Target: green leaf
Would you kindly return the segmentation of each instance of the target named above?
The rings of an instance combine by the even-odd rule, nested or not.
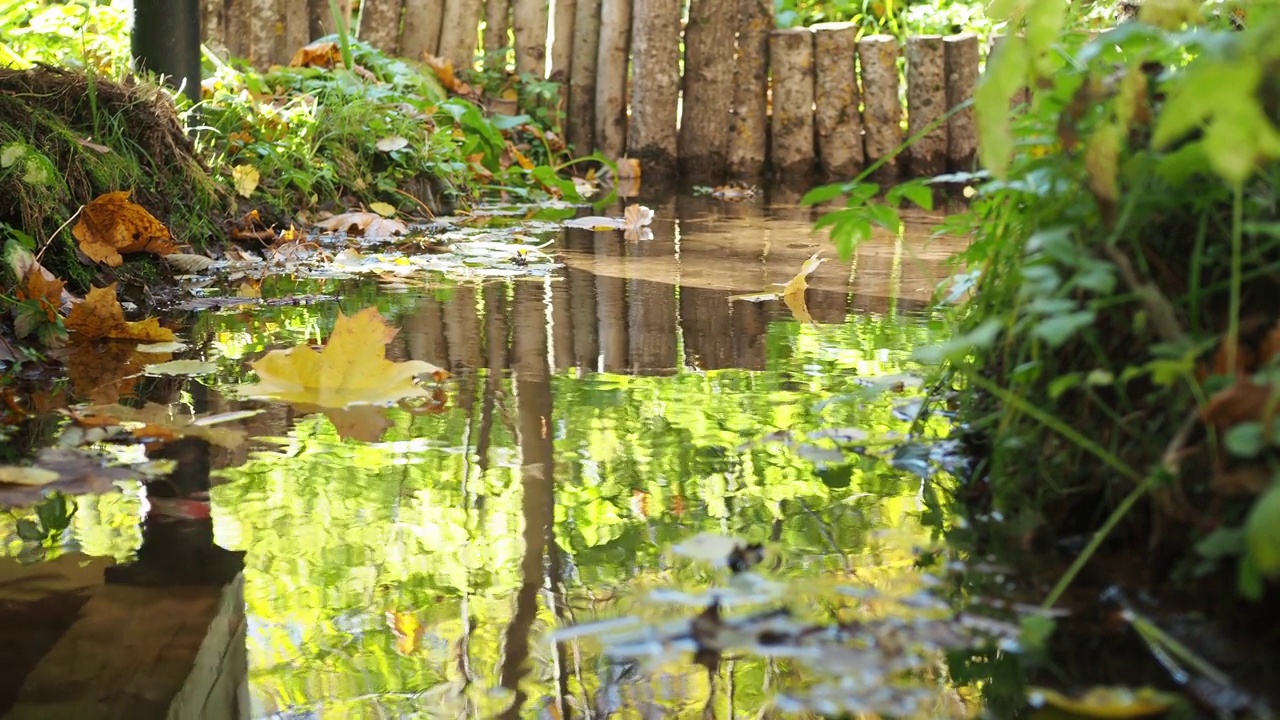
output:
[[[1051,380],[1048,387],[1048,391],[1050,398],[1056,400],[1064,393],[1069,390],[1079,386],[1082,381],[1082,377],[1080,373],[1068,373],[1070,374],[1059,375]]]
[[[865,211],[867,216],[873,223],[896,233],[901,229],[902,225],[901,217],[898,211],[894,208],[888,205],[882,204],[874,204],[866,207]]]
[[[1056,628],[1056,621],[1051,617],[1040,615],[1026,615],[1020,619],[1019,624],[1020,629],[1019,642],[1023,647],[1034,653],[1043,652],[1047,647],[1048,641]]]
[[[1274,483],[1255,503],[1246,522],[1246,541],[1248,556],[1263,576],[1272,577],[1280,576],[1280,483]]]
[[[495,113],[489,118],[494,128],[500,131],[512,129],[521,125],[531,122],[532,118],[528,114],[510,115]]]
[[[936,364],[944,362],[959,362],[975,350],[989,347],[998,335],[1003,324],[997,319],[988,319],[967,333],[940,344],[918,348],[912,353],[912,359],[927,364]]]
[[[1266,439],[1261,422],[1244,422],[1231,427],[1223,436],[1224,445],[1232,455],[1243,458],[1253,458],[1260,454],[1266,445]],[[1276,509],[1280,512],[1280,506]]]
[[[848,183],[836,183],[817,187],[810,190],[800,199],[800,206],[808,206],[823,203],[845,194],[849,192]]]
[[[1032,331],[1032,335],[1045,341],[1052,347],[1058,347],[1077,333],[1081,329],[1092,324],[1096,318],[1093,310],[1084,310],[1064,315],[1055,316],[1040,321]]]
[[[1007,176],[1008,166],[1014,150],[1014,141],[1010,121],[1009,104],[1014,94],[1024,85],[1029,57],[1025,40],[1017,36],[1006,36],[993,53],[981,78],[975,93],[974,109],[980,137],[979,150],[981,164],[988,169],[994,177],[1003,178]]]
[[[1196,552],[1203,557],[1212,560],[1217,560],[1237,556],[1245,552],[1245,530],[1241,527],[1233,528],[1219,528],[1202,539],[1195,546]]]

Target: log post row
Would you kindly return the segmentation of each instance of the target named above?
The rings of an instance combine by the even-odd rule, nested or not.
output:
[[[595,113],[595,146],[608,160],[616,160],[622,157],[627,147],[627,95],[628,61],[631,24],[631,0],[609,0],[602,2],[597,63]]]
[[[733,94],[733,113],[727,161],[729,180],[749,183],[757,181],[762,176],[766,161],[768,120],[768,69],[769,33],[775,24],[772,0],[738,0],[737,24],[738,38]]]
[[[919,35],[908,38],[906,45],[907,69],[907,108],[909,137],[916,137],[917,133],[925,132],[908,148],[908,158],[911,174],[916,177],[931,177],[942,173],[946,167],[947,145],[947,126],[939,121],[946,113],[946,79],[944,45],[942,35]],[[933,129],[925,133],[927,127],[937,124]]]
[[[812,26],[815,33],[815,129],[820,167],[824,180],[852,179],[863,167],[862,123],[859,109],[860,97],[855,66],[856,54],[857,26],[852,23],[825,23]]]
[[[550,47],[551,61],[549,79],[560,84],[558,110],[561,126],[560,131],[563,132],[563,114],[567,109],[575,32],[577,0],[557,0],[555,13],[551,25],[551,34],[552,38]]]
[[[630,121],[627,131],[627,155],[640,161],[643,176],[648,179],[666,180],[675,176],[680,79],[681,0],[646,0],[635,4],[632,19],[632,77],[630,95]]]
[[[865,155],[868,164],[889,156],[903,141],[901,122],[903,109],[899,96],[899,83],[897,66],[898,46],[896,38],[888,35],[872,35],[861,38],[858,43],[858,54],[862,82],[864,109],[863,123],[865,130]],[[899,177],[898,163],[895,159],[887,162],[872,176],[881,185],[896,182]]]
[[[809,27],[773,30],[769,45],[769,63],[772,83],[771,150],[771,165],[778,181],[791,186],[806,184],[811,181],[814,161],[814,33]]]
[[[944,38],[947,80],[946,85],[946,103],[949,110],[972,98],[977,84],[979,61],[979,39],[974,33],[963,33]],[[975,169],[974,164],[977,146],[977,134],[973,108],[969,107],[948,119],[947,169],[952,172],[971,171]]]
[[[735,38],[736,24],[725,19],[735,17],[737,0],[690,0],[688,23],[685,30],[685,68],[683,80],[683,97],[678,148],[682,174],[687,181],[701,185],[714,185],[724,182],[725,176],[733,96]]]

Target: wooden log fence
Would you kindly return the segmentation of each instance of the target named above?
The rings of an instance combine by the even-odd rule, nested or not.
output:
[[[657,185],[676,178],[695,184],[778,182],[797,186],[853,177],[869,165],[894,154],[908,136],[924,132],[918,143],[880,168],[873,177],[879,182],[974,169],[977,136],[971,109],[943,121],[947,111],[973,96],[983,56],[998,51],[972,34],[911,36],[905,44],[888,35],[862,35],[852,23],[826,23],[807,28],[776,29],[772,0],[342,0],[339,4],[359,38],[389,53],[417,60],[439,56],[459,67],[473,67],[484,56],[491,71],[514,71],[562,83],[559,107],[566,139],[580,156],[596,151],[611,159],[637,158],[644,178]],[[261,67],[286,63],[298,47],[337,28],[326,0],[202,0],[205,43]],[[1021,92],[1014,104],[1027,102]]]

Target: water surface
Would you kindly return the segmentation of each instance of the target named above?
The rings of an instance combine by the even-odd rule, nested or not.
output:
[[[372,281],[265,278],[256,286],[266,300],[304,294],[307,302],[215,308],[177,314],[199,356],[219,363],[216,376],[145,384],[138,393],[200,413],[259,407],[263,413],[238,423],[252,440],[233,448],[213,448],[212,528],[218,545],[243,552],[249,700],[254,718],[330,718],[468,716],[608,716],[755,716],[782,692],[806,686],[805,673],[787,659],[730,658],[710,672],[685,656],[640,663],[611,661],[596,637],[582,636],[556,644],[549,633],[578,623],[637,614],[654,623],[698,612],[652,601],[651,590],[695,592],[725,580],[725,573],[672,553],[671,546],[704,531],[767,545],[767,576],[789,587],[786,600],[802,615],[818,612],[833,587],[847,585],[911,592],[920,587],[916,553],[932,543],[919,476],[897,470],[874,452],[843,462],[833,444],[797,437],[850,428],[874,438],[908,429],[912,348],[941,340],[946,328],[926,307],[959,240],[929,238],[930,218],[913,219],[904,237],[881,236],[863,245],[849,263],[830,259],[809,280],[806,323],[779,300],[753,304],[729,299],[785,283],[814,252],[836,256],[806,210],[684,199],[657,206],[652,239],[627,243],[619,232],[564,231],[555,249],[561,266],[548,276],[391,289]],[[387,355],[432,362],[453,372],[432,403],[309,413],[282,403],[231,400],[219,388],[250,377],[245,363],[268,350],[326,338],[339,310],[351,314],[372,304],[400,330]],[[139,545],[140,491],[131,486],[122,494],[83,498],[65,550],[128,561]],[[974,704],[970,688],[940,690],[937,708],[966,715]]]

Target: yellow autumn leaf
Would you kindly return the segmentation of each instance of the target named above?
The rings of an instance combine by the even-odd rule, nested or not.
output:
[[[241,386],[240,393],[245,396],[282,399],[289,402],[327,408],[343,408],[351,405],[388,403],[405,398],[430,396],[430,391],[414,383],[415,376],[430,374],[438,381],[449,375],[443,369],[423,361],[394,362],[385,358],[385,346],[398,331],[388,326],[376,308],[367,308],[350,317],[340,314],[334,330],[325,348],[318,352],[303,343],[291,349],[273,351],[250,365],[259,375],[259,383]]]
[[[94,262],[102,262],[112,267],[118,267],[123,263],[122,253],[147,252],[161,256],[178,251],[167,228],[144,208],[130,200],[131,191],[117,191],[103,194],[89,202],[81,209],[78,221],[72,228],[72,234],[78,240],[81,251]]]
[[[1055,690],[1047,688],[1031,688],[1029,698],[1032,705],[1036,707],[1051,706],[1077,717],[1122,720],[1132,718],[1152,717],[1166,713],[1174,705],[1175,696],[1149,688],[1132,689],[1121,687],[1095,687],[1078,696],[1069,697]]]
[[[68,331],[77,335],[72,339],[89,340],[128,340],[151,343],[175,341],[176,337],[171,330],[161,327],[155,317],[136,322],[126,322],[123,311],[116,297],[116,283],[104,288],[91,288],[83,301],[72,309],[65,321],[65,326]]]
[[[0,484],[8,484],[28,486],[43,486],[56,481],[60,478],[59,473],[41,468],[28,466],[0,466]]]
[[[250,197],[260,183],[260,173],[253,165],[241,164],[234,167],[232,172],[233,178],[233,182],[236,192],[244,198]]]
[[[783,301],[791,311],[796,320],[802,323],[812,323],[812,318],[807,308],[806,298],[807,284],[807,276],[816,270],[827,258],[820,257],[820,253],[816,253],[804,262],[801,269],[784,287],[782,294]]]
[[[385,218],[390,218],[395,216],[396,210],[394,206],[384,202],[374,202],[369,205],[370,210]]]

